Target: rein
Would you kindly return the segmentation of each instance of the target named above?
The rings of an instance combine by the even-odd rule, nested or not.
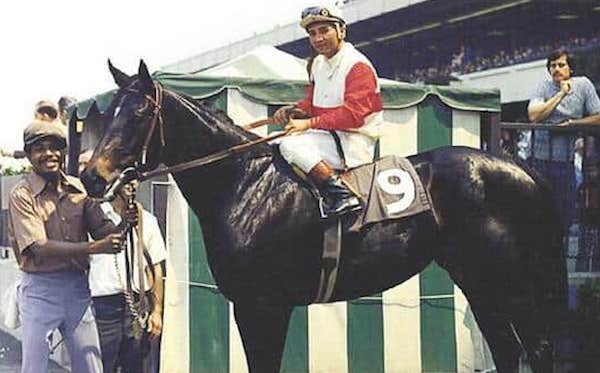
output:
[[[289,135],[289,131],[285,131],[245,143],[199,158],[189,161],[147,172],[137,172],[136,177],[140,182],[157,176],[184,171],[193,168],[209,165],[221,160],[247,151],[257,145],[269,142],[282,137]],[[161,85],[155,82],[155,98],[148,95],[144,96],[154,107],[149,131],[145,139],[142,149],[142,153],[138,167],[146,165],[147,157],[147,152],[151,139],[158,124],[161,142],[161,146],[165,147],[164,126],[161,113],[164,94],[169,94],[183,105],[192,111],[195,109],[179,95],[168,91],[164,91]],[[267,118],[241,126],[245,130],[251,130],[269,124],[276,124],[273,118]]]
[[[135,188],[127,203],[129,205],[135,205],[137,208],[138,222],[136,226],[132,226],[128,222],[126,228],[128,244],[124,242],[125,274],[125,282],[123,279],[120,272],[116,253],[114,256],[114,263],[117,274],[123,290],[125,302],[133,322],[131,326],[134,338],[139,339],[141,338],[148,326],[148,320],[150,312],[149,305],[146,301],[146,291],[150,291],[154,288],[156,279],[154,273],[151,260],[146,250],[143,240],[143,215],[141,205],[135,201],[135,196],[136,193]],[[137,267],[139,299],[136,303],[133,287],[134,267]],[[145,288],[146,277],[145,262],[150,270],[151,280],[151,284],[149,289]],[[134,239],[134,229],[136,234]]]
[[[140,182],[157,176],[184,171],[193,168],[209,165],[221,160],[247,151],[257,145],[271,141],[289,134],[290,133],[286,131],[246,143],[241,144],[206,156],[172,166],[166,167],[151,171],[139,173],[138,178]]]

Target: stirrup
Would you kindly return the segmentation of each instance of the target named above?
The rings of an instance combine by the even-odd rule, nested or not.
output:
[[[342,201],[336,201],[336,209],[332,209],[326,208],[324,213],[329,217],[340,217],[349,213],[363,209],[358,197],[352,196],[353,197],[346,198]]]

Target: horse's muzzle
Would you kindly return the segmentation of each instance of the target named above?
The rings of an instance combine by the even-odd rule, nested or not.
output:
[[[81,173],[80,177],[89,195],[95,198],[99,198],[103,197],[104,192],[106,188],[107,181],[96,173],[93,169],[86,169]]]

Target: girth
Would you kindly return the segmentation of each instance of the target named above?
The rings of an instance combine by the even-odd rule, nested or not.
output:
[[[315,303],[326,303],[330,301],[336,284],[339,263],[341,254],[342,236],[342,221],[340,217],[337,217],[323,221],[325,225],[323,240],[323,247],[319,285],[316,296],[314,300]]]

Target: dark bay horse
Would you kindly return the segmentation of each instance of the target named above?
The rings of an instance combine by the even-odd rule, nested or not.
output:
[[[520,355],[525,353],[535,373],[551,373],[553,361],[553,327],[559,320],[566,302],[566,273],[562,242],[562,226],[548,189],[534,173],[525,170],[513,162],[465,147],[446,147],[409,157],[410,162],[429,170],[426,186],[432,198],[436,219],[428,212],[407,219],[373,224],[359,233],[345,233],[338,278],[332,301],[347,300],[379,292],[403,282],[418,273],[434,260],[445,269],[467,297],[477,321],[490,347],[499,373],[516,372]],[[262,144],[243,154],[207,166],[173,174],[177,183],[202,225],[210,267],[221,292],[233,302],[235,317],[245,349],[250,372],[275,373],[279,370],[288,324],[293,306],[309,304],[314,299],[319,279],[323,225],[313,196],[271,145]],[[110,65],[110,69],[120,89],[106,112],[105,132],[83,177],[90,193],[98,195],[123,169],[136,163],[145,170],[155,169],[159,163],[174,165],[259,138],[235,125],[225,115],[154,83],[142,61],[137,75],[130,77]]]

